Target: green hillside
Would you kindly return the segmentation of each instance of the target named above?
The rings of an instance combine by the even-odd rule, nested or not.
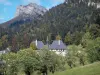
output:
[[[92,64],[80,67],[79,67],[72,69],[62,72],[58,72],[53,75],[100,75],[100,62],[98,62],[93,64]],[[52,74],[51,73],[51,75],[52,75]]]

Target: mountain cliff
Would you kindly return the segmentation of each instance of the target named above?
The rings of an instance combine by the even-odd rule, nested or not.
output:
[[[28,22],[32,22],[33,20],[38,19],[40,20],[41,18],[47,10],[47,9],[42,6],[38,5],[34,3],[30,3],[30,4],[23,6],[25,5],[21,5],[17,7],[16,13],[14,18],[9,21],[2,24],[0,25],[5,28],[7,27],[11,27],[16,25],[23,24]]]
[[[39,15],[43,16],[44,14],[47,10],[45,8],[34,3],[31,3],[25,6],[21,5],[17,8],[17,10],[15,16],[16,17],[21,17],[23,19],[27,19],[25,18],[31,19],[38,18]]]

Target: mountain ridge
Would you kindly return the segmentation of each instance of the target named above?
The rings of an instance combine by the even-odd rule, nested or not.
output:
[[[18,24],[19,21],[19,24],[23,24],[27,22],[31,22],[35,19],[41,19],[41,18],[47,11],[47,9],[42,6],[38,5],[34,3],[31,3],[27,5],[22,5],[18,6],[15,14],[15,17],[8,21],[4,23],[0,24],[1,27],[6,28],[13,24],[17,24],[16,23]]]

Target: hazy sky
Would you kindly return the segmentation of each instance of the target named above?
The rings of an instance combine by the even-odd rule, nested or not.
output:
[[[41,5],[47,8],[48,9],[61,3],[65,1],[63,0],[0,0],[0,23],[1,23],[5,22],[11,19],[15,16],[16,8],[20,5],[26,5],[30,3],[35,3],[39,5]]]

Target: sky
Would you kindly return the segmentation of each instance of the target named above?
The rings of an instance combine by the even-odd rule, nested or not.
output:
[[[64,0],[0,0],[0,23],[2,23],[8,21],[14,17],[16,12],[17,7],[20,5],[26,5],[30,3],[35,3],[39,5],[43,6],[48,9],[52,8],[52,7],[64,2]]]

